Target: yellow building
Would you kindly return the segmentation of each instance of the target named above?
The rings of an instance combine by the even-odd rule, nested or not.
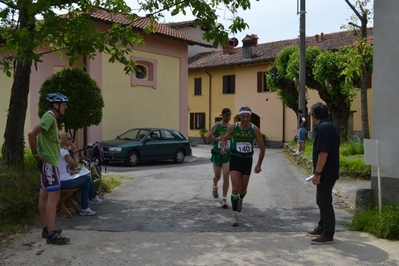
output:
[[[233,112],[233,118],[231,122],[238,120],[237,114],[241,106],[249,106],[253,112],[252,122],[259,127],[261,131],[266,137],[266,146],[271,147],[282,147],[283,143],[293,140],[297,133],[297,117],[295,111],[289,108],[284,108],[276,93],[269,91],[266,85],[265,74],[269,69],[280,50],[291,45],[299,46],[299,39],[288,40],[259,44],[257,35],[247,35],[242,41],[243,47],[235,47],[239,41],[233,39],[221,50],[197,54],[189,58],[188,117],[189,130],[188,134],[192,141],[196,141],[200,136],[200,129],[209,130],[215,122],[220,118],[221,110],[226,107],[230,108]],[[317,46],[322,50],[335,50],[355,43],[356,37],[345,32],[329,33],[306,38],[307,46]],[[349,125],[353,124],[354,133],[361,132],[361,123],[360,90],[352,105],[353,118],[349,120]],[[315,103],[321,101],[317,91],[307,89],[308,109]],[[369,120],[372,120],[372,95],[370,89],[368,95]],[[369,29],[369,34],[372,34],[372,29]]]

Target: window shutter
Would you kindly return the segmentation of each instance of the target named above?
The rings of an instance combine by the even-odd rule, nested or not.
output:
[[[227,93],[228,89],[228,76],[223,76],[223,89],[222,93],[225,94]]]
[[[194,122],[195,114],[194,113],[190,113],[190,129],[193,130],[194,128]]]
[[[235,94],[235,75],[231,75],[230,78],[230,92],[231,94]]]
[[[262,75],[263,77],[263,72],[257,72],[257,92],[262,92],[263,90],[263,80]]]

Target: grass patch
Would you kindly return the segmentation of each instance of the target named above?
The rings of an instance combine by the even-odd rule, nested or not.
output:
[[[353,220],[348,226],[349,229],[355,231],[361,231],[368,232],[380,238],[392,240],[399,240],[399,204],[397,205],[387,205],[383,206],[380,214],[378,208],[368,210],[359,213],[355,215]]]
[[[32,224],[37,218],[38,208],[37,204],[39,191],[39,172],[36,164],[31,154],[26,154],[24,165],[11,167],[4,164],[2,158],[0,158],[0,234],[14,232],[22,226],[20,225]]]
[[[371,166],[365,164],[364,159],[364,151],[363,142],[359,141],[355,142],[350,141],[340,144],[340,175],[344,177],[348,177],[352,179],[370,180],[371,174]],[[301,156],[297,156],[297,158],[302,157],[309,158],[310,162],[312,159],[313,142],[308,140],[307,139],[305,146],[305,153]],[[297,141],[292,141],[289,143],[291,147],[297,147]],[[304,164],[303,160],[297,159],[297,164],[303,165]]]
[[[107,174],[103,174],[102,177],[102,192],[105,193],[109,193],[116,189],[118,187],[123,183],[123,179],[129,179],[131,180],[135,178],[131,177],[131,178],[125,176],[119,175]]]
[[[14,166],[12,167],[5,165],[0,154],[0,237],[10,235],[8,234],[18,232],[30,225],[35,224],[39,222],[38,200],[39,196],[39,172],[37,168],[37,164],[30,152],[26,152],[24,159],[24,164],[20,166]],[[114,190],[123,183],[123,180],[133,179],[133,177],[127,177],[120,175],[102,174],[102,193],[108,193]]]

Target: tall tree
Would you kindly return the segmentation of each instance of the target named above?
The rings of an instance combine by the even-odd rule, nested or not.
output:
[[[133,32],[133,21],[138,17],[123,0],[83,0],[79,1],[73,0],[0,0],[3,5],[0,9],[0,54],[6,54],[0,61],[7,75],[11,77],[11,71],[14,71],[14,80],[11,90],[11,94],[2,152],[5,163],[10,165],[23,163],[24,139],[24,126],[28,101],[30,77],[32,64],[36,65],[40,61],[41,55],[37,52],[38,48],[50,48],[58,52],[65,50],[70,65],[73,66],[82,55],[92,60],[98,52],[111,55],[110,62],[119,62],[123,64],[125,73],[129,73],[135,69],[135,64],[127,56],[134,45],[144,45],[142,34]],[[239,7],[245,10],[250,8],[250,0],[234,0],[227,2],[223,0],[202,1],[160,0],[151,0],[149,1],[138,1],[139,8],[149,12],[151,22],[156,21],[164,10],[171,11],[172,16],[190,9],[196,19],[196,24],[208,29],[204,36],[205,40],[213,40],[215,48],[219,43],[226,44],[228,39],[228,31],[235,33],[243,30],[249,26],[236,14]],[[107,10],[112,17],[123,15],[132,23],[123,25],[110,20],[111,27],[104,31],[99,31],[89,15],[99,8]],[[226,5],[233,14],[235,18],[226,30],[222,24],[217,22],[216,10],[219,5]],[[145,33],[153,33],[155,29],[153,24],[149,23]],[[66,15],[60,16],[55,10],[66,10]]]
[[[350,110],[351,104],[357,92],[355,85],[361,76],[357,76],[357,72],[348,72],[349,77],[342,74],[342,69],[351,64],[348,54],[351,48],[343,48],[337,51],[322,51],[317,47],[308,47],[306,51],[306,84],[307,88],[317,90],[321,99],[324,101],[331,111],[334,123],[340,128],[342,140],[348,139],[348,119],[350,115]],[[275,60],[275,65],[271,72],[267,75],[268,87],[277,92],[282,100],[283,105],[287,106],[296,111],[297,106],[298,92],[293,84],[294,80],[299,78],[299,51],[298,47],[291,46],[285,48],[279,52]]]
[[[352,20],[349,24],[349,28],[354,31],[360,31],[361,35],[358,40],[356,46],[352,48],[358,50],[358,52],[350,53],[354,56],[352,60],[357,62],[356,68],[350,69],[349,68],[348,72],[356,71],[361,72],[361,80],[360,84],[361,96],[361,102],[362,132],[363,138],[369,139],[370,137],[369,123],[368,106],[367,93],[367,89],[372,84],[367,84],[367,72],[371,70],[367,69],[370,67],[370,61],[369,56],[372,51],[372,49],[367,37],[368,37],[367,25],[372,13],[370,9],[367,8],[367,4],[370,3],[370,0],[357,0],[353,3],[349,0],[345,0],[345,1],[355,14],[351,19]],[[356,66],[353,63],[352,66]],[[360,22],[360,25],[357,23]]]

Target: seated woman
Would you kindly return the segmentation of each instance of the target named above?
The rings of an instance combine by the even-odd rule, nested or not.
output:
[[[72,175],[80,172],[71,170],[71,167],[75,168],[79,168],[78,159],[78,155],[76,152],[76,147],[68,133],[62,133],[59,138],[60,148],[60,152],[61,156],[58,168],[59,168],[61,183],[61,189],[66,189],[81,188],[81,208],[80,215],[94,215],[97,213],[89,208],[89,198],[91,203],[96,204],[101,204],[102,200],[98,198],[95,192],[90,174],[85,175],[77,178],[72,178],[71,174]],[[73,155],[71,156],[68,150],[71,150]]]

